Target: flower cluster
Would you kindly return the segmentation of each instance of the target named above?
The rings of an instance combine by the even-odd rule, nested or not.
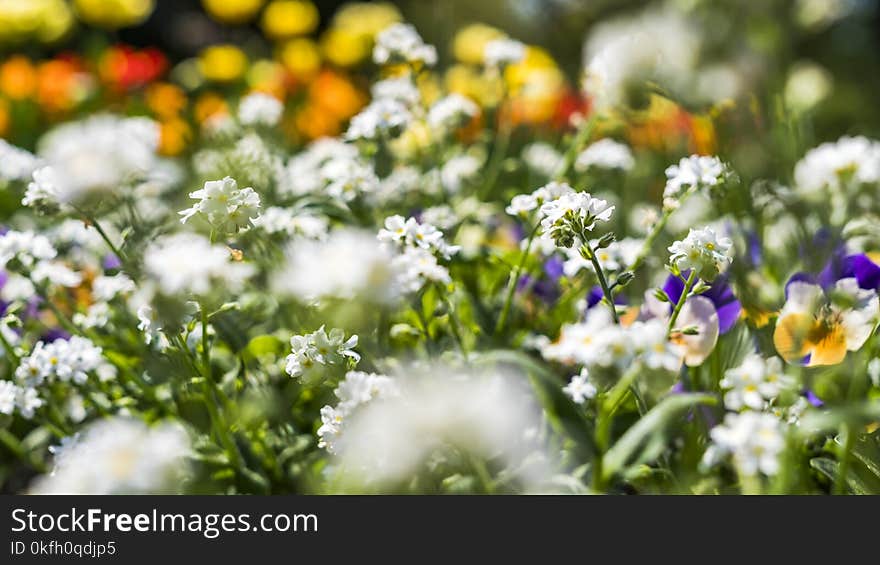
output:
[[[319,438],[318,446],[324,448],[332,454],[337,451],[337,442],[343,432],[346,422],[357,409],[375,399],[384,399],[398,394],[398,389],[394,380],[387,376],[357,371],[349,371],[333,392],[340,401],[334,406],[326,405],[320,410],[321,424],[316,433]]]
[[[317,330],[307,335],[296,335],[290,338],[291,353],[287,356],[285,370],[287,374],[304,382],[312,384],[327,377],[329,370],[333,368],[339,369],[347,367],[350,359],[354,365],[360,360],[360,356],[354,349],[358,342],[358,336],[354,335],[346,340],[343,330],[336,328],[330,330],[329,335],[322,326]]]
[[[259,217],[260,199],[259,195],[250,187],[239,189],[236,180],[228,176],[220,180],[206,182],[203,188],[189,194],[190,198],[198,200],[192,207],[179,213],[182,217],[180,222],[184,223],[197,214],[202,214],[210,224],[225,233],[229,232],[233,233],[243,228],[252,226],[254,221]]]

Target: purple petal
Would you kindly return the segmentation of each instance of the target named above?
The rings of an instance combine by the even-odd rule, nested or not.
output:
[[[110,253],[104,256],[102,264],[103,268],[107,270],[113,270],[118,269],[122,267],[122,262],[114,253]]]
[[[855,276],[860,288],[870,290],[876,290],[880,289],[880,266],[876,265],[866,254],[856,254],[846,258],[846,276]]]
[[[71,336],[68,332],[63,329],[59,327],[54,328],[50,328],[41,336],[41,340],[47,343],[50,343],[58,339],[69,340]]]
[[[544,273],[554,281],[556,281],[564,274],[564,262],[559,256],[552,256],[546,260],[543,267]]]
[[[809,389],[805,389],[802,394],[808,401],[812,405],[816,407],[820,407],[824,405],[824,403],[813,391]]]
[[[738,319],[741,313],[741,304],[736,298],[725,276],[721,276],[714,281],[707,292],[701,294],[712,302],[718,314],[719,322],[719,332],[723,334],[730,330]],[[664,284],[663,289],[671,300],[670,313],[673,304],[677,303],[680,298],[684,288],[684,282],[678,277],[670,274]],[[689,275],[689,271],[681,274],[686,277]]]

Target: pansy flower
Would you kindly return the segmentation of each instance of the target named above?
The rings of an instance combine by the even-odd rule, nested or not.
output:
[[[808,366],[831,365],[842,362],[848,351],[855,351],[861,348],[873,332],[880,313],[877,294],[874,290],[861,288],[857,277],[848,277],[839,280],[826,290],[820,285],[802,280],[789,281],[786,287],[786,302],[779,315],[774,333],[774,343],[778,352],[787,362],[804,364]]]

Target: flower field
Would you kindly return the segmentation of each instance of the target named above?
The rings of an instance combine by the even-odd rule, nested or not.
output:
[[[188,10],[152,0],[0,0],[0,493],[378,494],[880,494],[880,110],[878,3],[823,0],[613,3],[495,2],[512,29],[464,11],[432,26],[430,3],[352,3],[328,6],[306,0],[200,0]],[[559,27],[547,30],[527,22],[555,17]]]

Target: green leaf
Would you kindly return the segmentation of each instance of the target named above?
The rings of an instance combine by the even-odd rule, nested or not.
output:
[[[831,481],[834,482],[838,473],[839,463],[827,457],[816,457],[810,460],[810,466],[817,470]],[[862,480],[851,467],[847,473],[846,482],[851,492],[855,494],[878,494],[878,491],[874,490]]]
[[[668,439],[666,431],[680,421],[679,416],[682,412],[698,404],[714,404],[718,401],[714,396],[703,394],[678,394],[667,397],[635,423],[606,453],[603,460],[603,476],[608,479],[628,466],[638,465],[652,460],[659,456],[665,448]]]
[[[259,335],[250,340],[246,347],[246,352],[256,358],[266,355],[274,355],[278,356],[284,353],[285,343],[279,338],[272,335],[265,334]]]

